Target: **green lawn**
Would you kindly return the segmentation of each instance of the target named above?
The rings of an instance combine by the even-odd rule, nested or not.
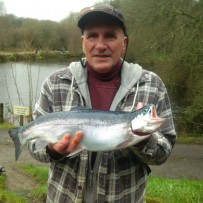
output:
[[[193,180],[184,178],[176,179],[153,176],[150,176],[146,192],[146,202],[149,203],[199,203],[203,202],[203,180]],[[34,199],[38,199],[39,202],[45,202],[46,196],[47,185],[48,171],[48,167],[44,166],[40,166],[29,164],[25,164],[19,167],[40,183],[40,187],[39,187],[31,192],[31,197]],[[25,198],[6,189],[6,176],[0,176],[0,203],[27,203]]]
[[[147,189],[146,196],[149,197],[160,200],[156,202],[165,203],[199,203],[203,202],[203,180],[193,180],[184,178],[178,179],[167,178],[154,176],[149,177],[149,181]]]
[[[13,192],[7,190],[6,187],[6,177],[7,176],[3,175],[1,176],[0,177],[0,203],[27,203],[27,200],[22,196]]]

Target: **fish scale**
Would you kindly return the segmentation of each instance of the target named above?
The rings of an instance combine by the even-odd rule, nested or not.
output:
[[[89,109],[75,108],[69,111],[55,112],[42,116],[41,116],[27,125],[9,130],[9,134],[15,145],[15,156],[17,161],[25,144],[34,139],[38,139],[42,141],[40,143],[39,140],[35,146],[37,152],[41,150],[50,143],[55,143],[63,137],[66,133],[70,133],[72,135],[79,130],[83,131],[84,136],[77,150],[77,153],[81,150],[85,149],[89,151],[105,151],[116,150],[131,146],[138,143],[147,138],[162,124],[165,119],[157,116],[155,107],[153,104],[149,104],[138,110],[133,112],[107,111]],[[76,152],[72,152],[67,156],[71,156],[76,153]]]

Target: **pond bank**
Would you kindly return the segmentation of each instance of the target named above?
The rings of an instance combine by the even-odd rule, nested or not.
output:
[[[34,51],[10,52],[4,52],[0,51],[0,63],[4,63],[10,61],[16,61],[14,62],[23,61],[38,61],[52,59],[67,59],[78,57],[77,55],[71,54],[69,52],[65,51],[43,51],[39,50],[41,51]]]

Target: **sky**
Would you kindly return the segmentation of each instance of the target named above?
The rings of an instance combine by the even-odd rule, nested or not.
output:
[[[33,18],[41,20],[48,20],[59,21],[65,18],[69,15],[70,12],[79,12],[82,8],[93,5],[95,3],[99,1],[97,0],[0,0],[3,1],[6,9],[6,14],[13,14],[18,17],[24,17]]]

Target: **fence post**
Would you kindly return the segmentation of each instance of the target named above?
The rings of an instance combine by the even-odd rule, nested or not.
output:
[[[0,123],[3,123],[4,121],[3,116],[4,118],[4,107],[3,103],[0,103]]]

